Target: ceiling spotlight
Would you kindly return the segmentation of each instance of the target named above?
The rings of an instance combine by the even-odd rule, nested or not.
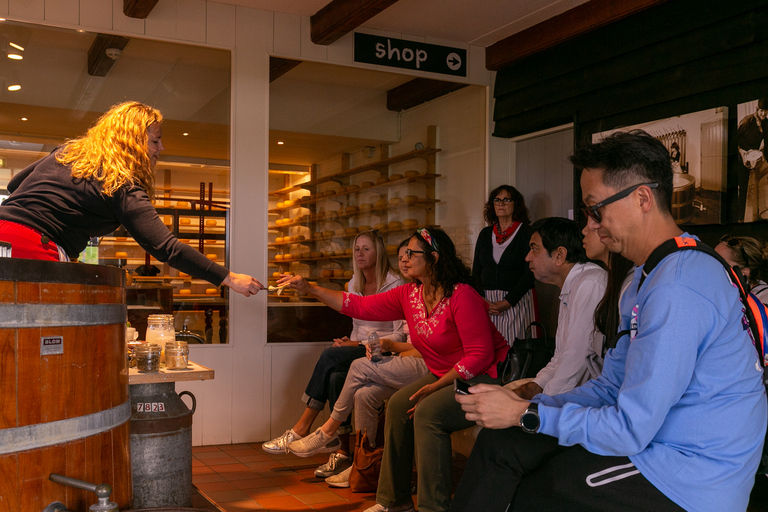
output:
[[[24,47],[12,42],[9,42],[9,46],[10,46],[17,49],[18,50],[23,52],[25,50]]]
[[[182,135],[186,137],[187,136],[189,136],[189,133],[188,132],[184,132]]]
[[[117,60],[122,54],[122,50],[118,48],[108,48],[104,51],[108,57],[113,60]]]
[[[282,141],[278,141],[277,144],[280,145],[284,145],[284,142]]]
[[[26,121],[29,119],[25,117],[21,117],[20,120],[22,121]]]
[[[23,56],[18,54],[12,53],[7,54],[7,56],[9,59],[16,60],[22,60],[23,58]]]
[[[21,89],[21,85],[15,84],[13,85],[9,85],[7,88],[8,91],[17,91]]]

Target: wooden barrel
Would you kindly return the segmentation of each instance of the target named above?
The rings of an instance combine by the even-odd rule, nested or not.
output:
[[[126,313],[123,270],[95,265],[3,258],[0,262],[0,463],[2,510],[9,512],[42,511],[50,502],[61,501],[70,510],[86,510],[98,501],[95,494],[50,482],[48,476],[55,473],[96,484],[107,483],[114,489],[110,499],[123,509],[132,506],[132,488],[129,446],[129,423],[131,412],[124,338]]]
[[[684,224],[689,222],[693,219],[694,213],[693,201],[695,197],[695,178],[689,174],[679,173],[675,173],[673,179],[672,214],[677,224]]]

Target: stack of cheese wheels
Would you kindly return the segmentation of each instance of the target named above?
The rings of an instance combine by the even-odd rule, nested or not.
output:
[[[403,228],[403,223],[399,221],[390,221],[388,224],[388,229],[393,230],[398,230]]]
[[[344,272],[346,272],[342,269],[334,269],[333,272],[333,276],[336,277],[344,277]]]
[[[416,219],[405,219],[403,222],[403,226],[406,228],[412,228],[417,226],[418,224],[418,220]]]
[[[405,171],[404,176],[405,177],[407,178],[419,176],[419,171],[415,170],[407,170],[409,171]]]

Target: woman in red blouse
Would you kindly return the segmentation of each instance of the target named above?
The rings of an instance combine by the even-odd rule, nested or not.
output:
[[[285,284],[303,293],[311,293],[332,308],[354,318],[380,321],[405,319],[409,327],[412,345],[421,353],[430,373],[421,379],[397,391],[390,399],[387,410],[384,451],[376,504],[365,512],[405,512],[414,510],[411,495],[411,477],[414,454],[418,450],[417,472],[419,476],[418,505],[423,510],[447,511],[451,501],[451,433],[472,426],[453,397],[453,379],[463,379],[472,383],[497,383],[497,364],[504,358],[509,347],[489,319],[487,303],[470,284],[471,276],[470,270],[457,255],[454,244],[445,232],[437,228],[420,228],[410,239],[406,253],[408,273],[413,282],[380,294],[363,297],[311,285],[299,276],[283,278],[278,284]],[[318,446],[319,453],[327,442]]]

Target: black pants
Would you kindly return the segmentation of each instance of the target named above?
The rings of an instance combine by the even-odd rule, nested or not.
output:
[[[451,512],[537,512],[573,512],[680,511],[684,510],[664,495],[643,477],[627,457],[596,456],[579,446],[571,447],[558,446],[556,438],[541,434],[527,435],[518,426],[503,430],[483,429],[479,435],[452,502]]]

